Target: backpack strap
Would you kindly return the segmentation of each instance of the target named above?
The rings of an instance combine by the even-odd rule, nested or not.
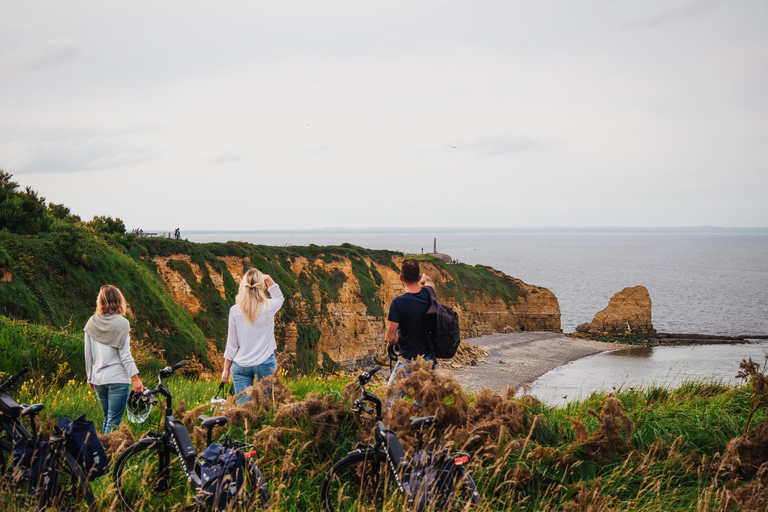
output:
[[[435,347],[435,338],[437,334],[436,329],[436,325],[432,326],[429,322],[430,315],[436,316],[438,304],[436,292],[432,286],[424,286],[430,298],[430,305],[424,316],[425,324],[424,322],[425,336],[427,339],[431,357],[432,357],[433,369],[435,369],[437,362]],[[434,327],[435,332],[429,331],[429,327]]]

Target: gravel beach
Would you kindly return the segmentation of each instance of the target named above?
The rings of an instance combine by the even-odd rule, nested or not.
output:
[[[524,385],[530,384],[549,371],[572,361],[591,355],[624,347],[623,345],[568,337],[562,334],[549,332],[518,332],[505,334],[497,334],[464,340],[469,344],[477,346],[489,353],[484,359],[478,362],[478,366],[463,366],[459,368],[441,369],[442,372],[451,372],[455,379],[468,391],[476,392],[485,387],[503,392],[509,385],[519,389]]]

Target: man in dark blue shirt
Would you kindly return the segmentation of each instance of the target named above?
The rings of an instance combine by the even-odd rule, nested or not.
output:
[[[404,261],[401,268],[400,279],[406,292],[392,300],[388,316],[388,325],[384,339],[391,344],[400,344],[400,359],[390,375],[389,385],[393,384],[395,374],[406,366],[403,360],[410,362],[420,356],[431,360],[431,353],[423,325],[423,319],[430,305],[430,294],[423,288],[430,285],[434,290],[434,284],[431,278],[425,274],[421,274],[418,261],[411,259]]]

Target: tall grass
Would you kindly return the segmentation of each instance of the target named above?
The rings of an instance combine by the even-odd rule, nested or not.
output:
[[[758,392],[750,385],[735,387],[689,380],[676,389],[658,388],[619,390],[613,394],[597,393],[562,407],[548,407],[527,396],[517,398],[483,393],[462,398],[453,391],[450,399],[441,400],[439,410],[448,423],[458,418],[461,407],[469,420],[438,431],[439,441],[470,451],[469,469],[484,499],[479,511],[536,511],[547,510],[582,511],[751,510],[756,498],[737,500],[739,490],[747,492],[756,480],[722,469],[730,441],[741,439]],[[227,433],[254,444],[259,450],[258,464],[268,481],[272,495],[272,511],[319,510],[319,490],[325,472],[360,441],[370,441],[369,425],[363,428],[349,410],[346,388],[354,379],[350,376],[275,378],[268,394],[261,388],[253,392],[254,402],[238,408],[231,399],[222,412],[209,403],[219,383],[181,374],[167,379],[166,384],[173,394],[177,417],[185,419],[200,449],[201,432],[193,427],[196,415],[223,413],[230,418],[229,426],[216,435]],[[83,413],[100,427],[102,414],[94,395],[80,379],[65,379],[66,368],[58,368],[59,379],[26,380],[12,392],[21,403],[45,403],[44,423],[49,429],[57,417],[75,417]],[[156,407],[146,422],[136,425],[125,422],[119,432],[102,437],[109,448],[118,437],[137,439],[149,429],[160,430],[161,411]],[[116,507],[114,489],[108,475],[91,483],[103,511]],[[384,421],[399,433],[407,449],[414,439],[393,407]],[[759,406],[751,424],[765,429],[766,407]],[[388,389],[380,382],[369,389],[383,397]],[[402,403],[416,411],[411,395]],[[150,386],[153,380],[147,375],[144,382]]]

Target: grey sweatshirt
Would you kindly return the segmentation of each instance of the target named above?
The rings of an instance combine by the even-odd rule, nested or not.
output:
[[[120,383],[126,383],[130,384],[132,376],[139,373],[130,351],[130,336],[126,336],[123,346],[118,349],[93,341],[86,332],[85,337],[85,365],[89,384],[100,385]]]

